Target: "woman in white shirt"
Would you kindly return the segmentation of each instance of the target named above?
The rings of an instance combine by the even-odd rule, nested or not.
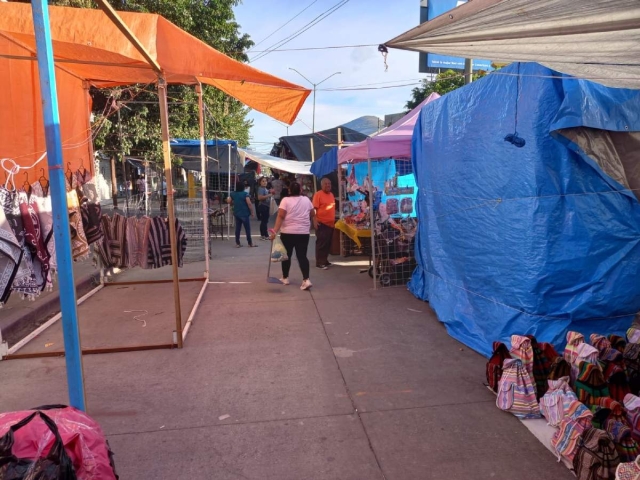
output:
[[[300,290],[308,290],[312,285],[309,279],[309,261],[307,257],[307,252],[310,236],[311,225],[317,227],[314,208],[308,197],[301,195],[301,185],[294,181],[289,188],[290,192],[289,196],[282,199],[279,208],[274,229],[270,236],[271,240],[275,239],[275,235],[280,232],[280,236],[287,252],[288,260],[282,262],[282,270],[283,276],[280,280],[285,285],[289,284],[288,278],[291,265],[291,258],[294,248],[302,274],[303,280]]]

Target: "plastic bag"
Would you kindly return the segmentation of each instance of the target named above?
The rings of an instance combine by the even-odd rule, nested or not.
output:
[[[55,423],[45,413],[37,411],[10,427],[8,431],[0,440],[0,478],[17,480],[31,478],[42,480],[77,480],[76,474],[71,460],[66,452],[60,435]],[[46,456],[43,456],[43,450],[39,451],[36,459],[20,458],[12,452],[15,440],[14,433],[28,424],[38,415],[47,427],[49,433],[53,434],[53,445]],[[46,442],[43,437],[29,439],[32,444],[43,446]]]
[[[279,208],[274,198],[272,197],[271,196],[269,215],[271,216],[277,213]]]
[[[276,237],[273,242],[271,254],[271,262],[280,262],[288,260],[288,256],[284,245],[279,237]]]

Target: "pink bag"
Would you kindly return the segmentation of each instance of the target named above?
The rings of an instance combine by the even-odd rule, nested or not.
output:
[[[56,424],[66,452],[72,461],[78,480],[117,480],[110,449],[99,424],[86,414],[74,408],[61,405],[41,407],[33,410],[10,412],[0,414],[0,437],[4,436],[11,426],[31,415],[35,411],[44,411]],[[15,432],[12,453],[19,458],[37,459],[46,456],[54,444],[55,438],[51,431],[39,417],[33,420],[23,427]]]
[[[524,368],[526,369],[530,379],[534,381],[533,368],[534,354],[531,341],[528,337],[517,335],[511,335],[511,346],[510,353],[512,358],[520,360]]]

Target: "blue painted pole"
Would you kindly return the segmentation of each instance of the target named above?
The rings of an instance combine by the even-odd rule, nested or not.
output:
[[[81,410],[86,410],[81,349],[76,305],[77,305],[75,286],[72,265],[72,256],[70,230],[63,164],[62,146],[54,61],[47,0],[31,0],[36,41],[41,97],[42,101],[50,182],[59,283],[65,355],[70,405]]]

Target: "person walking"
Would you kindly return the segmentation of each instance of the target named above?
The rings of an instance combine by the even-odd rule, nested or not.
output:
[[[257,211],[257,216],[260,221],[260,228],[261,240],[269,240],[268,223],[270,216],[270,204],[273,196],[267,189],[267,177],[259,177],[257,184],[257,198],[258,202]]]
[[[273,177],[274,177],[272,181],[271,182],[271,187],[273,190],[274,198],[279,206],[281,198],[281,193],[284,186],[284,181],[280,180],[280,176],[278,172],[274,172]]]
[[[289,196],[282,199],[279,208],[274,228],[271,232],[270,239],[274,240],[277,233],[281,232],[280,237],[287,252],[288,259],[282,262],[282,277],[280,281],[285,285],[289,285],[289,273],[291,265],[291,259],[294,249],[304,279],[299,289],[307,290],[313,286],[309,278],[310,265],[307,256],[307,252],[310,236],[311,223],[317,229],[314,207],[308,197],[301,195],[301,186],[296,182],[291,182]]]
[[[227,203],[232,205],[236,224],[235,227],[235,234],[236,248],[242,247],[240,240],[241,227],[244,226],[246,236],[249,247],[258,247],[252,243],[250,223],[250,217],[255,217],[250,196],[245,190],[245,186],[243,182],[236,182],[235,190],[227,199]]]
[[[315,210],[317,222],[316,233],[316,245],[315,249],[316,265],[317,268],[326,270],[331,265],[328,259],[329,252],[331,247],[335,225],[335,198],[332,192],[332,186],[330,178],[323,178],[321,181],[321,190],[314,194],[312,203]]]

